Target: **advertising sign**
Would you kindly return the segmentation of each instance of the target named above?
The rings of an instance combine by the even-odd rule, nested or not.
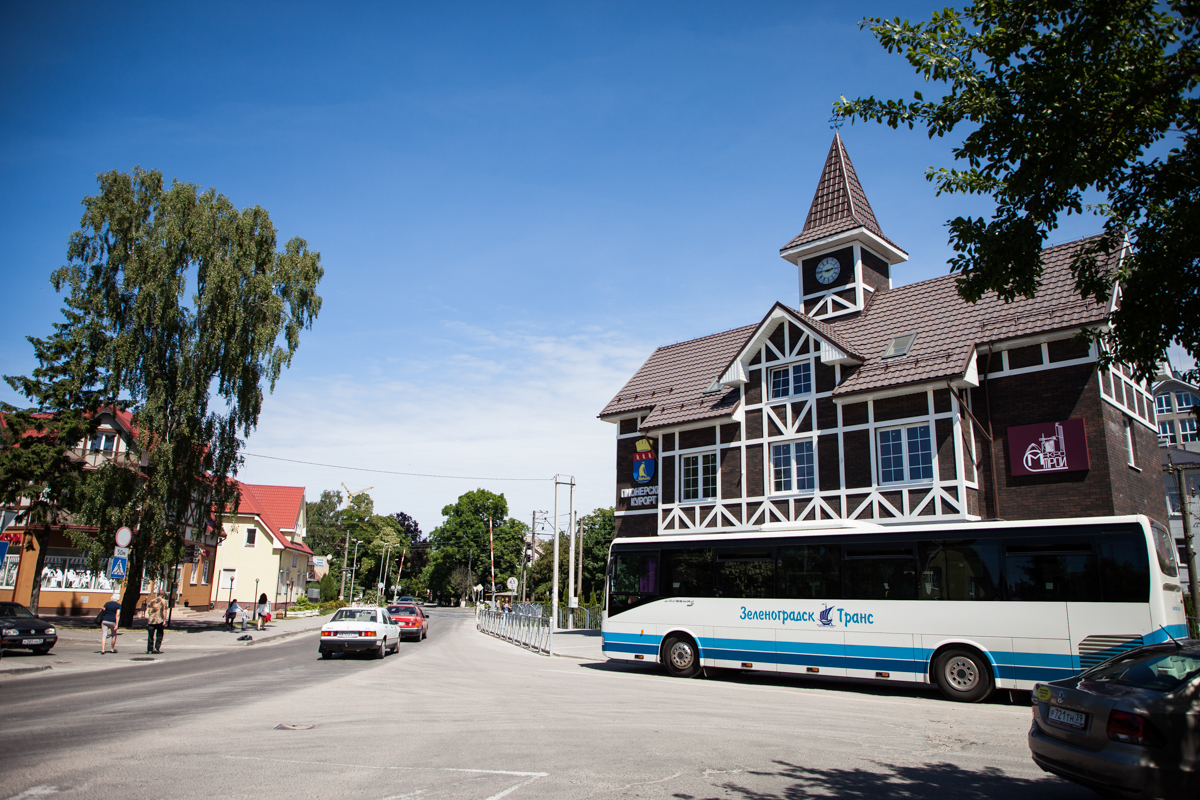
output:
[[[1059,472],[1078,471],[1090,469],[1084,419],[1072,419],[1063,421],[1011,427],[1007,429],[1009,453],[1010,473],[1015,476],[1036,475]]]

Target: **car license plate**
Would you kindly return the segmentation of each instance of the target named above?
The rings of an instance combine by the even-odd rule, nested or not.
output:
[[[340,632],[337,634],[339,638],[340,637],[352,638],[357,636],[357,632]]]
[[[1050,707],[1048,714],[1048,718],[1052,721],[1060,723],[1074,728],[1081,729],[1085,727],[1087,720],[1087,715],[1083,713],[1056,707]]]
[[[23,639],[22,642],[23,645],[29,645],[42,644],[44,639],[38,638],[33,638],[31,639]]]

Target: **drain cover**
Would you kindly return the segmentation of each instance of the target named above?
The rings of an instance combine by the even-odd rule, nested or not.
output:
[[[143,657],[134,657],[129,660],[139,662],[152,662],[157,660],[151,657],[141,656]]]
[[[316,724],[310,723],[290,724],[286,723],[282,723],[273,728],[277,730],[308,730],[314,728]]]

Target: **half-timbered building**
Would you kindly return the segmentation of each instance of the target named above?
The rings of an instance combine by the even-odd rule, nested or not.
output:
[[[991,295],[972,305],[959,298],[953,275],[893,288],[892,270],[909,256],[881,230],[839,135],[835,136],[802,232],[781,249],[781,256],[799,270],[800,294],[795,305],[778,301],[756,324],[658,348],[599,415],[616,427],[617,536],[630,536],[769,527],[825,527],[856,521],[886,524],[928,520],[1025,519],[1143,513],[1161,521],[1167,518],[1159,471],[1154,401],[1149,385],[1133,380],[1128,369],[1099,368],[1097,346],[1078,343],[1081,330],[1106,325],[1111,307],[1078,295],[1068,263],[1082,241],[1050,247],[1043,252],[1044,275],[1037,297],[1006,303]]]

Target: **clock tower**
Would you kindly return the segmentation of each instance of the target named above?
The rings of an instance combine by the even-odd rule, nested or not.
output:
[[[883,235],[855,172],[839,134],[836,132],[808,214],[801,233],[780,250],[781,257],[798,267],[799,272],[800,310],[813,318],[829,318],[862,311],[874,291],[891,288],[890,267],[907,260],[908,254]]]

